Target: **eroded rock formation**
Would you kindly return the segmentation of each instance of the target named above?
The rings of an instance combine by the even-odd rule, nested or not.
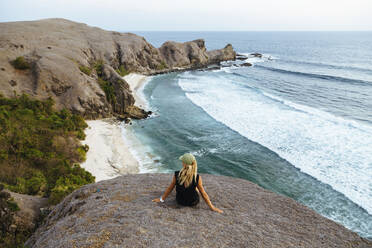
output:
[[[8,97],[14,96],[14,92],[19,93],[25,93],[40,99],[44,99],[51,96],[55,99],[57,109],[66,108],[83,115],[87,118],[98,118],[116,115],[127,115],[131,112],[136,112],[135,117],[144,117],[148,114],[144,111],[141,116],[137,116],[141,111],[137,109],[133,110],[134,99],[127,83],[120,75],[130,72],[136,72],[146,74],[162,73],[182,69],[200,68],[212,63],[235,59],[235,53],[230,44],[223,49],[207,52],[203,39],[184,43],[166,42],[159,49],[154,47],[143,38],[134,34],[108,31],[63,19],[48,19],[39,21],[0,23],[0,93]]]

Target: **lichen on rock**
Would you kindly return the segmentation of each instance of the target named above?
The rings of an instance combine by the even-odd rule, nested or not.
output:
[[[155,203],[151,200],[160,196],[171,181],[172,174],[138,174],[123,176],[82,187],[67,197],[50,213],[45,222],[25,244],[31,247],[132,247],[271,247],[371,247],[372,241],[364,239],[342,226],[318,214],[312,210],[287,197],[270,192],[246,180],[228,177],[202,174],[204,186],[214,205],[222,209],[225,213],[219,214],[210,210],[202,200],[196,207],[185,207],[177,205],[174,192],[166,199],[165,203]]]

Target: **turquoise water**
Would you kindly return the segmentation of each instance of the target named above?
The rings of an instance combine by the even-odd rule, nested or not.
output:
[[[372,33],[314,33],[278,32],[226,33],[143,33],[156,46],[166,35],[170,39],[182,41],[204,36],[210,48],[223,47],[226,42],[231,42],[239,53],[262,52],[264,59],[249,58],[254,67],[227,67],[220,70],[175,73],[153,77],[144,89],[144,93],[155,115],[149,119],[135,122],[133,126],[135,135],[145,146],[143,154],[157,163],[146,169],[150,171],[165,172],[180,169],[180,163],[177,159],[183,152],[192,152],[197,158],[200,172],[244,178],[272,191],[288,196],[367,238],[372,238],[372,67],[370,59],[372,55]]]

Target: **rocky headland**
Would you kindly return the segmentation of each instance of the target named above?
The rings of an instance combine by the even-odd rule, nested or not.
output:
[[[136,118],[145,118],[149,113],[133,105],[135,101],[128,83],[121,77],[131,72],[149,75],[184,70],[202,68],[212,64],[235,59],[236,54],[231,45],[219,50],[207,51],[203,39],[182,43],[167,41],[160,48],[156,48],[147,42],[144,38],[131,33],[123,33],[108,31],[63,19],[48,19],[38,21],[0,23],[0,93],[7,97],[12,97],[16,93],[25,93],[39,99],[53,98],[58,109],[66,108],[89,119],[94,119],[115,116],[124,116]]]
[[[214,205],[222,209],[225,213],[219,214],[210,210],[203,200],[195,207],[181,207],[176,204],[174,190],[164,203],[155,203],[151,200],[161,195],[172,179],[172,174],[139,174],[123,176],[93,184],[84,186],[65,198],[49,215],[43,224],[25,244],[31,247],[80,247],[225,247],[330,247],[372,247],[372,241],[364,239],[342,226],[322,216],[291,199],[268,191],[246,180],[222,176],[208,175],[202,175],[204,185]]]
[[[197,207],[191,208],[177,206],[174,191],[163,205],[150,201],[162,194],[172,177],[168,174],[137,174],[127,175],[85,186],[75,191],[56,206],[26,243],[26,247],[372,247],[372,242],[362,238],[340,225],[321,216],[312,210],[286,197],[275,194],[245,180],[221,176],[203,175],[205,187],[214,204],[223,210],[223,215],[212,212],[203,201]],[[220,62],[238,59],[244,61],[248,56],[236,54],[230,44],[219,50],[207,51],[203,39],[182,43],[167,41],[159,48],[155,48],[143,38],[134,34],[108,31],[63,19],[48,19],[38,21],[6,23],[0,23],[0,94],[8,98],[23,93],[40,100],[52,97],[58,110],[65,108],[88,119],[98,119],[115,116],[121,118],[145,118],[148,114],[135,99],[134,91],[140,86],[136,83],[129,85],[128,81],[133,80],[133,72],[143,75],[150,75],[194,69],[219,68]],[[40,223],[41,217],[49,213],[48,199],[37,196],[23,195],[0,189],[1,230],[5,239],[22,241],[29,236]],[[135,160],[132,167],[110,160],[110,164],[122,164],[136,173]],[[109,128],[112,137],[119,136],[118,129]],[[90,134],[97,134],[96,129],[86,130],[87,142]],[[102,128],[102,137],[110,136],[105,129],[108,124]],[[111,176],[110,171],[97,179],[103,180]],[[119,150],[124,150],[124,146],[110,141]],[[102,146],[96,152],[104,159]],[[118,161],[129,160],[118,155]],[[98,143],[93,136],[91,143]],[[92,163],[85,165],[92,169]],[[251,66],[247,62],[241,66]],[[93,129],[95,124],[90,123]]]

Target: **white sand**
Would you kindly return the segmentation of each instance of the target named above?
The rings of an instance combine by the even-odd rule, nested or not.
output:
[[[121,130],[120,123],[110,119],[105,119],[103,120],[96,120],[86,121],[89,127],[85,130],[86,138],[82,143],[84,144],[88,144],[89,150],[87,153],[87,159],[81,166],[91,173],[96,177],[96,182],[116,177],[122,174],[137,173],[139,172],[139,168],[138,161],[133,157],[123,139]]]
[[[120,122],[110,119],[105,119],[101,120],[95,120],[87,121],[88,127],[85,131],[86,139],[81,143],[89,145],[89,150],[87,153],[87,160],[80,165],[96,177],[96,182],[113,178],[125,174],[139,173],[140,172],[138,160],[131,154],[136,147],[128,147],[128,143],[135,144],[135,142],[125,142],[120,124]],[[148,81],[146,76],[132,73],[124,77],[124,78],[129,84],[136,102],[136,106],[146,109],[148,105],[145,100],[142,91],[145,84]]]
[[[142,108],[146,110],[149,108],[148,105],[144,99],[142,92],[144,86],[148,80],[148,77],[146,76],[134,73],[132,73],[123,77],[126,82],[130,85],[130,90],[131,88],[135,101],[135,105]]]

